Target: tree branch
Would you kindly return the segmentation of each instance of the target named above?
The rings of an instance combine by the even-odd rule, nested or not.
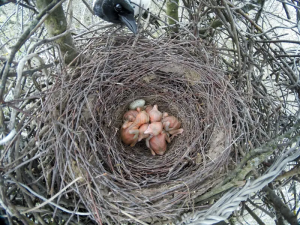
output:
[[[298,225],[297,217],[291,211],[281,200],[275,193],[272,189],[267,186],[266,186],[261,190],[264,191],[268,196],[270,203],[271,201],[274,206],[274,208],[280,212],[284,218],[286,220],[292,225]]]
[[[245,208],[250,215],[254,218],[259,225],[265,225],[265,223],[263,223],[263,222],[250,208],[246,205],[248,204],[245,204]]]
[[[279,181],[283,179],[289,178],[295,175],[299,175],[300,173],[300,167],[295,167],[289,171],[282,174],[275,179],[275,181]]]
[[[299,139],[299,133],[297,133],[300,126],[300,121],[298,121],[293,128],[284,134],[277,137],[269,141],[268,143],[250,151],[245,156],[234,171],[224,180],[224,182],[213,188],[208,192],[203,195],[196,198],[195,203],[201,202],[216,195],[228,190],[233,187],[241,186],[244,181],[246,176],[255,168],[268,158],[277,148],[278,143],[282,142],[288,138],[290,141],[295,142]]]

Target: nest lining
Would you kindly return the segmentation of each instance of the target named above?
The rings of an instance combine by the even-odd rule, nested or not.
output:
[[[141,38],[136,45],[132,46],[133,40],[127,36],[116,37],[111,46],[102,45],[110,38],[103,36],[84,50],[86,61],[71,74],[72,80],[66,80],[70,75],[61,78],[61,81],[56,83],[56,91],[50,95],[44,108],[42,118],[53,126],[41,142],[42,147],[55,155],[54,163],[58,168],[61,179],[68,182],[81,175],[85,180],[74,188],[76,195],[91,213],[94,220],[110,222],[133,221],[119,210],[124,211],[140,220],[146,220],[150,218],[171,219],[188,210],[195,207],[194,200],[220,182],[228,163],[232,141],[239,136],[239,111],[242,106],[237,104],[241,99],[231,86],[218,64],[218,57],[212,52],[207,52],[205,46],[198,42],[173,40],[169,41],[164,40],[155,42]],[[122,116],[132,101],[140,98],[146,99],[146,104],[157,104],[161,112],[169,112],[181,120],[184,133],[173,139],[164,156],[153,156],[142,141],[134,147],[125,146],[121,141],[119,131],[122,124]]]

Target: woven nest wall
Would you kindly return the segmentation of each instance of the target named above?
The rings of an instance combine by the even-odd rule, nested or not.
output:
[[[164,221],[172,219],[184,212],[202,207],[196,205],[194,200],[221,182],[230,162],[233,143],[242,133],[248,110],[244,101],[234,89],[218,63],[218,57],[211,48],[198,41],[163,40],[156,41],[140,38],[137,43],[131,37],[121,36],[111,39],[103,35],[83,50],[84,60],[76,70],[70,70],[67,76],[58,77],[52,93],[48,95],[40,117],[44,119],[40,126],[41,130],[46,123],[51,127],[39,142],[40,149],[48,149],[47,160],[53,159],[52,164],[58,167],[56,182],[59,190],[61,182],[67,183],[79,177],[84,178],[73,187],[72,197],[80,209],[85,208],[91,213],[91,218],[98,222],[152,221],[157,220]],[[180,119],[184,133],[175,137],[163,156],[152,156],[144,142],[140,142],[134,147],[125,146],[120,140],[120,129],[123,122],[122,117],[131,102],[140,98],[145,99],[147,104],[157,104],[160,111],[170,113]],[[54,186],[46,180],[46,187]]]

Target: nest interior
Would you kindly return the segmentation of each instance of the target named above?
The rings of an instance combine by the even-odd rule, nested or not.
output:
[[[229,80],[218,64],[219,59],[212,48],[198,41],[160,40],[155,41],[141,38],[136,42],[132,37],[122,36],[113,38],[103,35],[93,41],[83,49],[84,59],[79,67],[68,70],[68,75],[59,77],[42,110],[43,123],[39,124],[41,129],[46,123],[50,128],[40,141],[40,148],[48,151],[53,158],[52,162],[57,168],[56,188],[61,188],[60,184],[69,182],[78,177],[84,178],[73,187],[74,198],[76,202],[90,212],[92,219],[99,222],[142,221],[173,219],[181,213],[200,207],[195,202],[196,198],[221,182],[230,161],[232,141],[240,135],[242,118],[239,112],[247,109],[242,99],[230,84]],[[157,104],[160,111],[176,116],[182,122],[183,134],[176,136],[168,146],[167,152],[162,156],[152,156],[143,141],[133,147],[125,146],[120,140],[120,129],[123,115],[132,101],[140,98],[145,99],[147,104]],[[49,183],[47,187],[54,185]]]

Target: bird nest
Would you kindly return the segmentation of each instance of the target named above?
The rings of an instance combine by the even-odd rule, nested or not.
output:
[[[81,178],[67,195],[75,201],[79,211],[90,211],[92,219],[98,222],[155,221],[156,220],[164,221],[171,220],[182,213],[187,211],[201,208],[204,205],[196,204],[194,200],[221,182],[231,161],[232,144],[240,137],[247,119],[247,107],[245,102],[234,89],[229,78],[220,67],[218,57],[214,52],[213,48],[198,41],[162,40],[151,40],[143,38],[136,40],[128,36],[120,36],[112,38],[103,35],[86,45],[82,51],[84,58],[76,69],[70,69],[68,73],[58,78],[53,91],[48,96],[40,116],[43,120],[40,129],[47,124],[48,130],[39,142],[39,147],[47,150],[48,161],[57,166],[59,175],[56,179],[58,190],[75,179]],[[147,104],[157,104],[160,111],[169,113],[177,117],[181,121],[184,132],[174,138],[163,156],[153,156],[143,141],[132,147],[122,144],[120,136],[123,115],[128,109],[129,104],[136,99],[144,99]],[[53,186],[46,178],[47,187]]]

